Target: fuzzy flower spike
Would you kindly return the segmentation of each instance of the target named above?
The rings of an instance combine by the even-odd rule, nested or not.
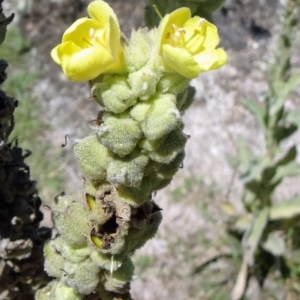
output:
[[[111,7],[103,1],[98,0],[90,3],[87,9],[88,13],[91,18],[82,18],[73,23],[64,33],[62,39],[62,43],[53,49],[51,53],[52,59],[61,66],[63,71],[67,78],[73,81],[81,81],[92,80],[102,73],[113,70],[117,70],[121,68],[121,56],[122,46],[120,40],[120,30],[117,18]]]
[[[220,48],[216,50],[216,48],[219,43],[219,38],[216,26],[202,18],[196,16],[191,19],[191,14],[190,9],[184,7],[174,11],[163,18],[159,27],[159,51],[165,65],[169,68],[188,78],[195,78],[202,72],[219,68],[227,62],[227,56],[224,50]]]
[[[44,249],[46,273],[55,279],[36,293],[36,300],[80,300],[85,299],[126,300],[133,299],[130,295],[130,284],[134,275],[134,265],[131,259],[132,254],[155,235],[162,220],[162,211],[153,199],[154,193],[172,182],[173,177],[182,165],[185,157],[185,148],[189,135],[183,132],[184,123],[181,116],[192,103],[196,90],[188,85],[190,80],[202,72],[219,67],[225,63],[227,58],[223,49],[216,49],[219,39],[216,27],[205,20],[198,17],[191,18],[191,11],[187,8],[181,8],[165,16],[158,28],[133,30],[130,38],[121,43],[119,25],[116,17],[111,8],[103,0],[95,0],[87,8],[90,18],[79,19],[64,33],[61,44],[51,51],[52,57],[61,67],[66,76],[73,81],[90,81],[91,95],[102,107],[95,121],[89,124],[93,131],[87,136],[77,140],[73,150],[83,177],[83,188],[78,192],[67,195],[59,195],[50,207],[57,236],[46,243]]]

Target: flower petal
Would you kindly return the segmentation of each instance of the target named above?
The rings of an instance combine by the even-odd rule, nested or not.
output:
[[[215,49],[219,43],[219,39],[217,27],[204,19],[198,17],[194,17],[185,23],[184,28],[186,31],[185,40],[186,38],[186,46],[189,51],[193,54],[199,53],[201,51],[205,49]]]
[[[202,46],[207,49],[213,48],[213,49],[217,47],[220,41],[217,27],[213,24],[205,20],[204,21],[202,25],[203,29],[203,34],[205,38],[204,42],[203,42]]]
[[[188,78],[196,78],[201,70],[191,54],[185,49],[184,48],[172,47],[172,46],[168,44],[164,44],[162,48],[162,57],[165,64],[172,69],[182,75]]]
[[[205,39],[205,37],[202,33],[202,24],[204,20],[197,16],[188,20],[184,25],[185,35],[184,34],[185,42],[185,47],[193,54],[199,52]]]
[[[63,71],[67,77],[71,80],[76,81],[80,81],[89,80],[93,79],[103,72],[114,61],[109,51],[105,48],[100,46],[87,48],[82,50],[72,42],[68,41],[68,42],[61,44],[58,48],[58,56],[62,63],[62,67]]]
[[[202,51],[201,53],[194,56],[194,58],[197,62],[198,63],[201,70],[202,71],[206,71],[215,69],[220,67],[226,63],[227,61],[227,56],[226,52],[222,49],[221,48],[219,49]]]
[[[107,3],[101,0],[97,0],[90,3],[87,8],[88,13],[91,18],[96,20],[100,25],[101,27],[105,27],[108,22],[109,22],[109,18],[112,17],[114,21],[118,26],[119,27],[118,19],[113,10]]]
[[[169,14],[168,23],[170,25],[174,24],[179,27],[183,27],[183,26],[187,20],[191,18],[191,13],[190,9],[186,7],[183,7],[176,10]]]
[[[50,54],[52,58],[55,62],[56,63],[59,65],[61,65],[61,61],[58,55],[58,47],[61,45],[56,46],[53,50],[52,48],[51,54]]]
[[[56,50],[55,53],[56,56],[61,65],[65,64],[62,62],[65,61],[68,59],[77,52],[81,50],[81,48],[76,45],[71,41],[68,41],[59,45],[55,48],[52,50]]]
[[[91,29],[95,30],[95,31],[103,29],[97,21],[92,19],[86,18],[81,18],[76,21],[67,29],[63,35],[62,42],[63,43],[69,41],[71,41],[78,46],[82,48],[90,47],[88,42],[91,40],[90,31]]]
[[[181,8],[176,10],[171,13],[166,15],[162,20],[159,26],[159,37],[158,41],[160,45],[167,42],[168,33],[171,29],[173,24],[179,27],[183,27],[184,23],[191,17],[191,13],[189,9],[187,7],[183,7]]]
[[[107,34],[109,38],[109,39],[107,42],[112,52],[112,54],[115,58],[118,55],[121,49],[120,38],[120,29],[118,25],[114,20],[114,19],[110,17],[109,20],[109,26],[107,29]]]

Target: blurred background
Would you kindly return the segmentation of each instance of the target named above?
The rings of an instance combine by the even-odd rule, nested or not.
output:
[[[191,300],[202,299],[222,300],[228,299],[235,282],[242,261],[242,249],[239,241],[228,233],[227,226],[231,214],[244,213],[241,202],[242,188],[237,172],[227,164],[226,153],[235,156],[237,152],[236,140],[242,135],[254,152],[259,154],[264,148],[263,133],[254,118],[239,102],[243,97],[261,102],[267,90],[267,73],[269,64],[274,60],[274,48],[277,41],[282,17],[282,1],[248,0],[227,0],[221,9],[215,13],[214,20],[219,29],[222,47],[227,51],[229,59],[228,64],[219,70],[203,74],[192,82],[197,90],[195,102],[183,117],[185,124],[185,133],[191,136],[187,144],[184,166],[177,174],[169,187],[157,193],[154,198],[163,211],[163,222],[155,238],[134,254],[137,275],[132,284],[133,297],[137,300]],[[60,69],[50,58],[50,50],[60,42],[63,33],[77,18],[86,16],[86,8],[89,0],[12,0],[4,2],[4,11],[8,16],[11,11],[16,14],[13,25],[9,26],[7,38],[0,50],[0,55],[10,63],[8,72],[9,80],[4,84],[6,92],[20,101],[16,114],[16,127],[12,137],[18,137],[20,146],[33,152],[27,161],[31,168],[32,178],[38,182],[40,194],[45,204],[50,205],[56,195],[63,191],[70,193],[78,189],[82,182],[74,157],[72,143],[61,149],[67,133],[72,139],[81,138],[90,133],[88,122],[95,119],[99,108],[90,98],[89,89],[86,83],[72,83],[65,78]],[[260,289],[260,278],[252,277],[249,282],[244,299],[254,300],[265,299],[300,299],[300,254],[294,264],[294,278],[283,278],[275,272],[270,272],[264,279],[264,290]],[[108,2],[116,12],[125,35],[130,36],[131,29],[143,26],[143,12],[146,3],[142,0],[109,0]],[[300,194],[299,176],[287,180],[275,191],[274,202]],[[292,66],[294,71],[300,71],[300,34],[292,55]],[[286,107],[297,108],[300,104],[300,89],[298,88],[287,98]],[[286,148],[293,144],[299,145],[300,135],[297,131],[281,147]],[[45,224],[51,224],[49,211],[45,210]]]

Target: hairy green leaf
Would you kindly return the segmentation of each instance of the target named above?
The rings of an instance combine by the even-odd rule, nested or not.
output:
[[[249,111],[251,112],[262,127],[265,128],[266,126],[266,109],[253,101],[250,100],[245,98],[243,98],[240,100],[242,105]]]
[[[295,159],[297,155],[297,150],[296,146],[292,146],[292,147],[288,149],[288,150],[283,157],[279,160],[278,161],[276,164],[277,166],[281,166],[285,165],[289,163]]]
[[[287,82],[279,81],[273,82],[273,84],[272,84],[275,94],[273,95],[270,110],[271,115],[274,115],[278,113],[282,108],[288,96],[300,83],[300,74],[297,73],[290,76]]]
[[[276,171],[276,173],[275,175],[270,182],[270,184],[276,184],[280,182],[283,178],[300,175],[300,166],[297,162],[293,161],[283,166],[279,166]]]
[[[300,124],[300,109],[295,109],[295,108],[286,112],[284,118],[287,123],[292,124],[298,127]]]
[[[300,73],[294,73],[296,74],[292,74],[289,78],[287,84],[290,91],[290,92],[294,90],[299,84],[300,86]]]
[[[278,232],[272,232],[268,234],[265,239],[262,243],[261,245],[263,248],[265,250],[275,256],[281,256],[284,254],[285,248],[285,244],[284,239],[280,236]]]
[[[283,140],[286,139],[294,133],[296,132],[298,126],[291,124],[292,125],[284,126],[276,126],[276,130],[274,136],[278,144]]]
[[[255,252],[259,245],[265,229],[268,223],[269,217],[269,208],[265,207],[256,214],[253,220],[252,225],[248,231],[247,230],[243,238],[243,244],[244,254],[247,260],[249,266],[253,265],[254,261],[254,256]]]
[[[240,136],[239,138],[238,136],[237,143],[238,153],[241,170],[243,172],[245,172],[249,167],[251,159],[252,161],[253,155],[251,149],[250,149],[245,140],[244,137]]]
[[[274,221],[282,219],[289,219],[295,217],[295,216],[300,215],[300,197],[295,197],[290,200],[286,201],[285,201],[279,204],[275,205],[270,208],[270,221]]]

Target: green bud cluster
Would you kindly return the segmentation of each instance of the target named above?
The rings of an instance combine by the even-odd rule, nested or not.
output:
[[[94,135],[84,138],[75,145],[75,153],[84,176],[89,186],[95,186],[95,190],[101,184],[107,182],[115,186],[119,198],[133,206],[138,207],[150,199],[153,192],[167,185],[182,164],[184,157],[184,147],[188,137],[183,131],[182,113],[191,103],[195,92],[193,88],[188,86],[188,80],[180,75],[165,69],[159,57],[156,42],[158,33],[156,29],[150,31],[141,29],[133,32],[130,40],[126,42],[124,53],[125,72],[121,74],[104,74],[90,82],[93,98],[106,109],[100,112],[96,124],[90,127],[94,130]]]
[[[57,279],[38,293],[36,300],[82,299],[91,294],[98,294],[100,299],[115,299],[116,294],[121,299],[130,299],[129,290],[134,271],[134,267],[130,257],[134,251],[142,246],[155,235],[162,218],[160,209],[152,200],[152,193],[169,184],[183,162],[185,154],[184,149],[188,137],[183,131],[182,113],[191,103],[195,92],[193,88],[188,87],[188,81],[179,75],[166,70],[160,61],[154,41],[156,30],[149,32],[143,28],[133,33],[124,50],[124,61],[127,71],[121,74],[104,74],[90,82],[93,98],[105,108],[99,113],[96,121],[90,122],[90,126],[93,131],[91,135],[76,141],[74,152],[84,177],[84,190],[78,193],[59,196],[51,209],[57,236],[46,244],[44,252],[46,258],[45,269],[49,275]]]

